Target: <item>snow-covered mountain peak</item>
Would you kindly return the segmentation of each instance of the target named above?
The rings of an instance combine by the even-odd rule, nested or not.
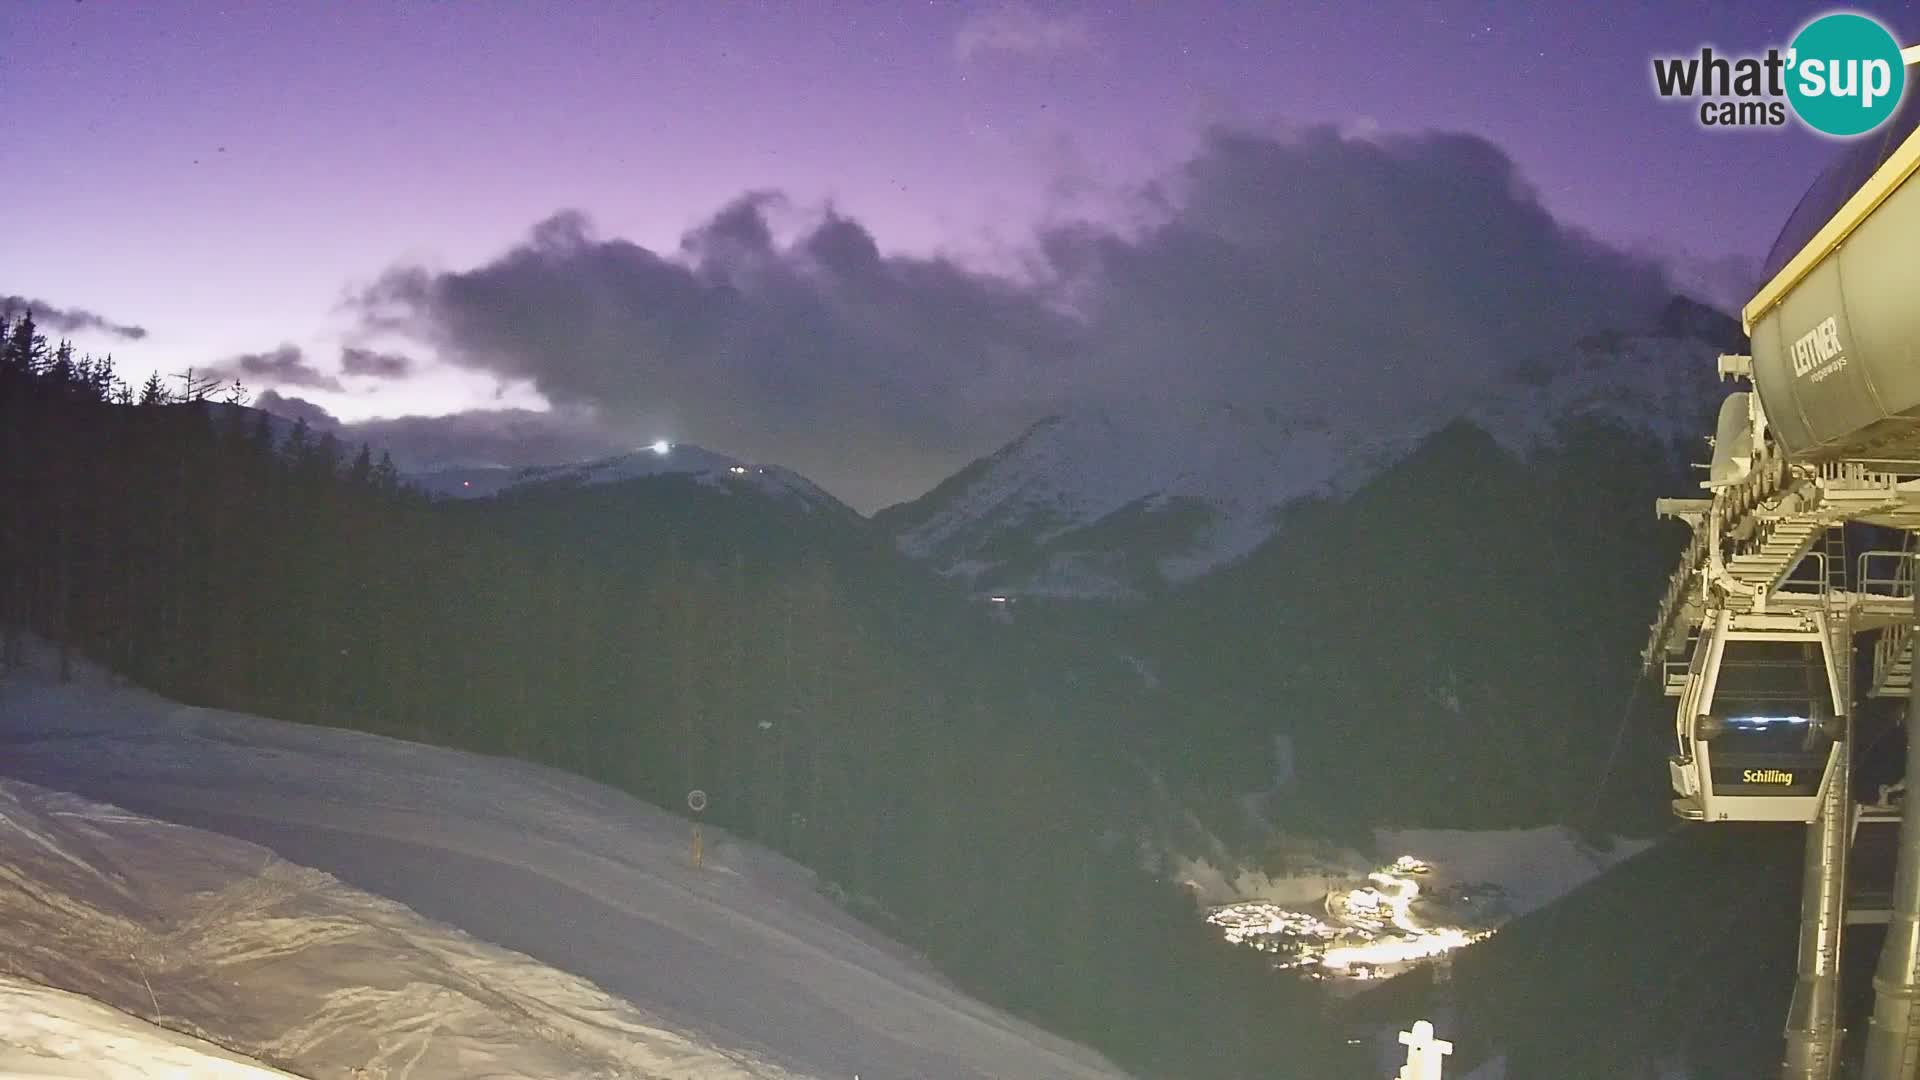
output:
[[[439,465],[407,474],[407,483],[435,497],[466,499],[491,497],[505,492],[554,487],[583,487],[613,484],[650,476],[685,475],[719,491],[747,490],[795,503],[805,511],[839,505],[836,499],[800,474],[780,466],[747,462],[691,444],[673,444],[660,442],[625,453],[591,461],[555,465],[515,466],[458,463]]]
[[[1509,450],[1527,455],[1571,416],[1594,413],[1634,426],[1664,441],[1693,436],[1715,391],[1712,358],[1738,336],[1727,317],[1678,298],[1644,334],[1597,334],[1556,355],[1518,364],[1485,381],[1469,400],[1428,400],[1411,390],[1404,401],[1382,401],[1366,415],[1323,415],[1281,400],[1166,400],[1125,407],[1093,403],[1047,417],[1000,450],[973,463],[916,501],[882,511],[876,520],[894,534],[903,552],[999,594],[1125,598],[1195,577],[1245,556],[1274,534],[1281,510],[1298,500],[1349,495],[1447,424],[1462,418],[1484,428]]]

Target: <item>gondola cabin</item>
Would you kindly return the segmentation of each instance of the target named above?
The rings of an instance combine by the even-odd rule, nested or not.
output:
[[[1722,610],[1704,626],[1690,663],[1677,718],[1678,751],[1670,762],[1677,815],[1694,820],[1812,822],[1841,747],[1838,739],[1846,706],[1840,698],[1834,646],[1823,613],[1731,614]]]

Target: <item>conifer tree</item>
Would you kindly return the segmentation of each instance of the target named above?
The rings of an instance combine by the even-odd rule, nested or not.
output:
[[[251,437],[252,451],[258,459],[263,460],[271,456],[274,448],[275,438],[272,425],[272,415],[262,411],[257,413]]]
[[[79,382],[72,343],[63,339],[54,350],[45,375],[58,387],[68,391]]]
[[[117,376],[112,354],[99,358],[85,357],[81,375],[87,388],[89,400],[104,402],[116,401],[119,396],[119,389],[125,385]]]
[[[340,447],[338,438],[332,431],[324,432],[314,447],[304,470],[309,480],[317,482],[335,478],[339,471]]]
[[[30,378],[37,375],[47,356],[47,339],[38,332],[30,310],[13,324],[4,349],[4,359],[6,368],[15,375]]]
[[[350,467],[347,478],[352,487],[357,490],[365,490],[372,485],[374,468],[369,445],[363,441]]]
[[[374,487],[383,494],[390,495],[397,493],[400,486],[399,474],[389,452],[383,452],[373,472]]]
[[[172,400],[170,393],[162,381],[159,372],[152,372],[143,385],[138,400],[138,406],[153,406],[166,405]]]
[[[281,448],[282,461],[290,471],[299,472],[311,453],[310,426],[304,417],[297,420],[285,440]]]

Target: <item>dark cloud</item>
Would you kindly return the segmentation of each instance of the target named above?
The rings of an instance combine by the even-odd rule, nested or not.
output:
[[[252,398],[251,406],[289,421],[305,421],[315,432],[331,432],[348,446],[362,443],[391,454],[400,468],[413,470],[452,465],[532,465],[561,463],[597,458],[631,450],[641,441],[633,432],[604,422],[589,410],[476,410],[440,416],[411,416],[344,423],[319,404],[269,389]]]
[[[341,427],[340,438],[351,443],[363,442],[390,452],[403,469],[420,469],[434,466],[495,464],[502,465],[551,464],[599,458],[635,448],[636,436],[601,421],[590,411],[562,409],[542,412],[509,408],[505,410],[478,410],[433,417],[416,416],[358,422]]]
[[[1646,328],[1671,292],[1655,263],[1619,253],[1556,221],[1527,189],[1504,151],[1479,137],[1445,134],[1353,138],[1321,126],[1278,138],[1222,130],[1211,132],[1201,153],[1162,186],[1165,211],[1129,234],[1084,226],[1051,230],[1041,240],[1052,267],[1077,281],[1098,367],[1075,393],[1134,401],[1153,395],[1209,401],[1260,401],[1285,412],[1361,423],[1419,412],[1453,416],[1493,372],[1564,353],[1571,341],[1597,328]]]
[[[745,193],[721,210],[706,224],[683,237],[680,250],[694,261],[711,265],[741,264],[770,257],[774,250],[773,234],[767,219],[768,214],[789,208],[785,196],[777,192],[764,190]],[[568,242],[584,239],[590,231],[590,224],[579,212],[564,212],[535,228],[535,242]]]
[[[402,378],[414,371],[415,364],[408,356],[399,353],[385,352],[350,346],[342,348],[340,356],[341,369],[345,374],[389,379]]]
[[[869,232],[855,221],[830,214],[804,241],[806,255],[826,270],[850,280],[859,280],[875,273],[883,266],[877,243]]]
[[[337,392],[345,389],[336,377],[321,371],[309,364],[300,348],[290,343],[269,351],[237,355],[207,369],[207,376],[224,380],[229,379],[280,386],[299,387]]]
[[[556,214],[501,258],[464,273],[396,267],[355,300],[369,328],[421,339],[454,364],[530,382],[556,405],[613,419],[642,442],[658,435],[800,468],[863,510],[913,495],[1062,404],[1092,401],[1134,415],[1161,415],[1167,401],[1261,403],[1279,412],[1355,421],[1458,408],[1486,379],[1518,363],[1550,361],[1592,329],[1642,327],[1666,300],[1666,284],[1655,262],[1618,253],[1555,221],[1495,145],[1466,135],[1354,137],[1317,127],[1279,137],[1215,130],[1190,162],[1138,196],[1121,226],[1087,223],[1049,228],[1036,238],[1030,275],[1016,282],[943,259],[886,254],[860,222],[833,212],[813,215],[783,244],[768,219],[792,209],[775,193],[753,192],[726,206],[667,256],[621,239],[600,238],[580,213]]]
[[[141,340],[149,334],[142,326],[117,323],[89,310],[75,307],[65,308],[37,299],[32,299],[16,295],[0,295],[0,311],[31,312],[38,326],[58,334],[96,332],[126,340]]]
[[[680,253],[670,258],[623,240],[597,238],[580,214],[561,214],[538,225],[526,241],[495,262],[461,274],[403,268],[390,272],[358,300],[372,327],[425,339],[450,361],[510,378],[527,378],[557,406],[595,408],[653,436],[697,442],[738,456],[779,461],[835,482],[838,493],[857,505],[874,505],[912,491],[932,472],[1018,430],[1031,406],[1030,385],[1074,348],[1080,330],[1032,290],[940,260],[881,255],[864,227],[830,214],[786,247],[776,244],[766,219],[771,197],[755,193],[735,202],[685,238]]]
[[[340,427],[339,420],[325,408],[300,398],[282,395],[269,388],[253,397],[249,403],[255,408],[290,421],[304,420],[313,428],[319,430],[333,430]]]

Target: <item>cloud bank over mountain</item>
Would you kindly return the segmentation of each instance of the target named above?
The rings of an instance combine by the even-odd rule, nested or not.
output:
[[[600,234],[581,212],[555,213],[499,258],[465,271],[397,265],[351,300],[365,330],[421,342],[454,366],[529,383],[569,417],[559,426],[684,439],[800,469],[863,510],[913,496],[1044,415],[1081,403],[1149,413],[1168,400],[1247,403],[1300,417],[1461,408],[1484,381],[1518,364],[1547,362],[1591,330],[1646,323],[1669,295],[1665,272],[1653,259],[1612,249],[1553,218],[1496,144],[1463,134],[1366,135],[1310,126],[1281,136],[1214,129],[1191,160],[1138,193],[1132,225],[1066,222],[1036,234],[1023,274],[987,273],[949,258],[887,253],[864,224],[829,208],[813,214],[788,238],[775,237],[774,212],[792,213],[778,193],[745,193],[664,252]]]

